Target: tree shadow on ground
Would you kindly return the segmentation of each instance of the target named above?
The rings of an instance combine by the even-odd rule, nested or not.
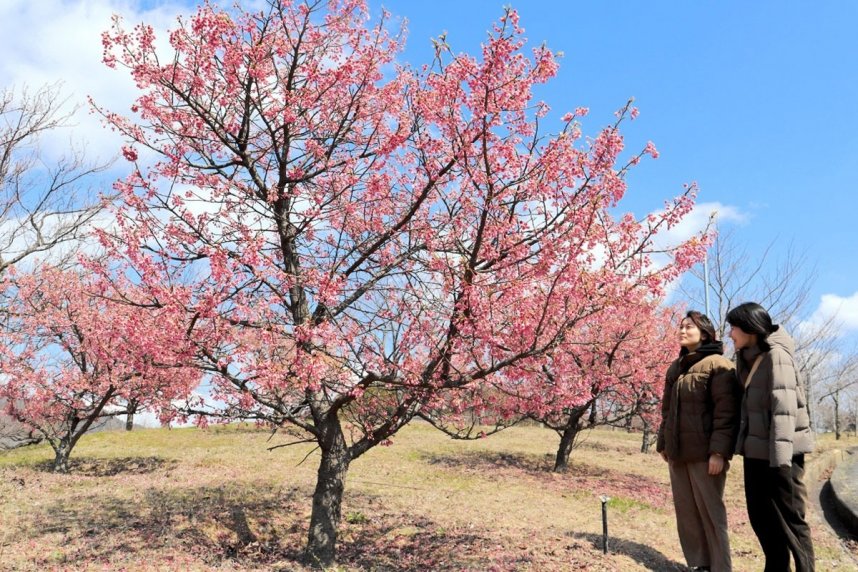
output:
[[[446,529],[431,519],[415,516],[382,515],[358,526],[352,526],[338,548],[338,563],[374,571],[421,572],[427,570],[456,570],[489,568],[490,560],[482,552],[494,543],[488,532],[462,529]]]
[[[69,459],[69,469],[70,475],[97,477],[110,477],[120,475],[138,475],[149,474],[159,470],[173,468],[177,465],[176,461],[157,457],[100,458],[79,457]],[[52,461],[44,461],[34,465],[35,469],[44,472],[53,472],[54,465]]]
[[[428,455],[424,457],[428,463],[452,469],[459,473],[503,473],[506,478],[531,480],[546,491],[574,492],[628,499],[642,505],[646,505],[658,510],[666,510],[670,505],[669,484],[648,476],[572,461],[564,472],[552,473],[553,460],[534,455],[529,455],[479,451],[472,451],[452,455]],[[546,472],[551,476],[546,478]]]
[[[610,537],[608,543],[608,553],[624,555],[634,560],[649,570],[661,572],[678,571],[684,571],[688,568],[682,563],[671,560],[654,548],[632,541],[614,537]],[[596,550],[603,551],[603,537],[597,534],[585,533],[571,533],[571,537],[589,542]]]
[[[543,476],[547,472],[552,472],[554,465],[554,455],[548,455],[544,456],[485,451],[474,451],[445,455],[429,455],[425,457],[429,464],[442,466],[447,468],[480,472],[488,470],[507,469],[521,471],[536,476]],[[607,477],[613,473],[608,469],[574,461],[569,464],[568,469],[561,474],[572,477]]]
[[[541,457],[535,455],[515,454],[502,452],[480,451],[471,451],[469,452],[458,452],[454,454],[442,455],[435,454],[425,456],[426,461],[432,465],[438,465],[448,468],[481,470],[501,468],[508,468],[526,471],[543,473],[549,467]]]
[[[26,530],[15,532],[37,542],[60,533],[67,541],[66,545],[86,544],[86,551],[68,549],[64,565],[84,564],[108,558],[117,552],[133,558],[134,553],[165,549],[189,553],[212,567],[230,559],[265,565],[286,555],[281,549],[280,534],[291,534],[290,528],[271,526],[277,515],[303,515],[301,507],[308,505],[307,494],[294,489],[286,490],[269,486],[244,484],[207,487],[164,489],[150,488],[130,499],[103,493],[60,499],[33,515]]]
[[[310,489],[244,482],[212,487],[143,490],[133,498],[124,498],[104,492],[59,499],[39,510],[20,530],[10,531],[16,541],[49,545],[58,537],[63,537],[62,564],[70,569],[85,568],[93,563],[115,561],[116,556],[133,563],[152,557],[153,552],[187,555],[204,566],[296,571],[308,569],[302,557],[309,523]],[[385,511],[384,500],[371,495],[347,495],[338,546],[338,564],[350,569],[398,572],[421,572],[425,570],[549,569],[540,553],[520,548],[515,540],[497,538],[490,528],[451,527],[413,514]],[[562,550],[565,560],[584,557],[579,547]],[[47,570],[58,563],[45,557],[32,563]]]

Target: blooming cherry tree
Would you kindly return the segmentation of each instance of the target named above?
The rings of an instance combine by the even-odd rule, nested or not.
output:
[[[557,352],[564,363],[551,362],[543,369],[547,380],[536,396],[526,396],[520,410],[533,412],[528,415],[557,432],[560,438],[554,466],[555,471],[567,470],[571,452],[581,432],[598,426],[624,424],[629,426],[636,417],[643,422],[645,432],[657,426],[658,406],[664,382],[664,373],[675,351],[674,345],[666,341],[665,333],[670,331],[671,312],[658,306],[655,300],[650,302],[640,301],[617,315],[609,310],[602,314],[597,327],[581,333],[574,343]],[[539,407],[527,406],[538,401]]]
[[[664,214],[637,221],[631,216],[611,216],[626,190],[625,171],[643,155],[618,165],[624,143],[617,127],[630,111],[590,140],[582,140],[578,120],[585,108],[566,114],[551,137],[542,132],[549,106],[533,99],[533,87],[550,79],[558,68],[553,54],[543,45],[526,54],[516,11],[509,8],[488,36],[478,57],[454,53],[440,40],[434,62],[413,70],[394,61],[403,39],[388,32],[386,16],[372,26],[363,1],[301,2],[269,0],[262,11],[225,10],[206,4],[169,34],[171,54],[159,55],[152,29],[144,24],[127,31],[119,20],[103,35],[106,64],[128,69],[142,91],[129,118],[101,109],[111,126],[128,136],[124,154],[131,163],[131,174],[116,185],[124,200],[116,212],[121,231],[102,240],[149,293],[150,306],[183,312],[196,349],[195,364],[212,376],[213,390],[207,413],[291,427],[317,444],[321,454],[307,545],[307,558],[324,566],[332,563],[348,465],[374,446],[385,443],[432,400],[508,377],[530,378],[577,325],[635,287],[655,293],[696,257],[702,245],[697,239],[679,247],[670,263],[656,270],[648,259],[652,234],[678,221],[692,206],[690,191],[669,204]],[[154,155],[158,161],[144,169],[141,159]]]
[[[9,319],[0,341],[0,363],[6,381],[0,386],[0,395],[7,399],[7,412],[19,422],[31,428],[51,445],[55,453],[53,470],[68,473],[70,454],[80,438],[97,420],[117,414],[120,405],[132,400],[153,407],[161,407],[165,422],[171,415],[170,400],[186,397],[199,382],[200,371],[182,366],[188,359],[176,344],[182,335],[174,329],[182,323],[173,319],[164,312],[142,312],[137,305],[119,304],[107,300],[103,289],[78,273],[51,268],[42,268],[29,274],[12,273],[14,295],[8,307]]]
[[[601,307],[600,311],[577,323],[557,346],[536,363],[537,370],[514,376],[497,376],[489,383],[471,388],[467,398],[442,394],[420,412],[420,416],[455,439],[474,439],[484,437],[527,419],[536,421],[557,432],[560,438],[553,469],[556,473],[567,470],[571,453],[581,433],[598,426],[611,425],[630,425],[635,419],[643,425],[645,433],[658,425],[660,413],[658,406],[664,382],[664,372],[673,355],[674,346],[664,341],[674,321],[672,309],[660,307],[658,298],[641,298],[630,292],[625,298],[613,298],[623,306]]]

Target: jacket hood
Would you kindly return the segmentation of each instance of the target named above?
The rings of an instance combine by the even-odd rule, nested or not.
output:
[[[778,347],[786,351],[790,356],[794,357],[795,349],[795,342],[789,335],[782,326],[775,326],[775,330],[765,339],[772,348]]]

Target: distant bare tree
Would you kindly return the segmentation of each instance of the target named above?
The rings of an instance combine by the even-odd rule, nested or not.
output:
[[[99,197],[86,186],[92,182],[94,175],[104,170],[108,165],[88,162],[82,150],[69,143],[69,150],[62,158],[50,160],[46,158],[40,145],[42,137],[49,132],[69,126],[74,109],[69,109],[61,96],[59,83],[42,87],[34,91],[24,89],[19,93],[10,88],[0,90],[0,275],[17,263],[38,253],[43,253],[60,245],[80,240],[87,226],[100,209]]]
[[[722,339],[726,333],[726,314],[729,309],[743,302],[754,301],[767,308],[777,323],[794,324],[807,309],[815,274],[813,264],[804,252],[796,250],[793,244],[788,244],[785,253],[779,258],[775,258],[775,239],[760,250],[751,250],[736,234],[736,230],[719,231],[708,253],[708,279],[711,317]],[[705,305],[703,264],[691,269],[680,287],[682,295],[702,311]]]
[[[841,415],[848,402],[855,399],[855,394],[858,389],[858,353],[854,352],[842,356],[833,363],[829,362],[824,364],[825,374],[820,381],[818,393],[818,402],[822,403],[826,399],[832,401],[833,413],[832,424],[837,441],[841,438],[843,427]]]

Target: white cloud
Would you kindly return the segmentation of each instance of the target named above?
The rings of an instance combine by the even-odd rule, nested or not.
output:
[[[46,85],[60,84],[59,96],[66,100],[60,111],[68,114],[77,108],[67,128],[41,134],[38,153],[43,162],[49,165],[60,157],[69,156],[73,148],[83,148],[86,163],[106,163],[117,156],[123,141],[119,135],[104,127],[99,116],[91,112],[88,102],[90,95],[97,104],[111,111],[128,114],[132,102],[140,94],[126,69],[111,70],[102,63],[101,34],[110,27],[113,13],[121,15],[128,30],[142,21],[154,27],[159,47],[167,47],[167,29],[175,27],[177,14],[189,12],[189,0],[40,0],[1,0],[0,8],[0,89],[13,89],[18,97],[25,88],[31,93]],[[89,183],[94,192],[108,190],[114,179],[123,176],[129,164],[121,159],[114,164],[114,169]],[[67,244],[47,254],[29,260],[30,265],[39,258],[63,256],[70,251],[90,253],[98,248],[91,240]],[[22,249],[32,238],[23,232],[9,248],[10,253]],[[106,228],[114,224],[107,213],[103,213],[89,226]],[[0,221],[0,237],[20,222],[13,218]]]
[[[832,318],[838,325],[843,333],[858,332],[858,292],[854,292],[851,296],[844,297],[834,294],[825,294],[821,296],[819,305],[808,321],[812,324],[821,324]]]
[[[68,148],[70,136],[86,144],[88,154],[95,158],[106,159],[116,156],[121,142],[118,136],[103,127],[98,117],[88,112],[87,97],[92,96],[99,104],[119,113],[127,113],[137,91],[127,72],[109,69],[102,64],[101,33],[109,28],[112,13],[120,13],[130,27],[143,20],[153,26],[161,39],[166,38],[165,29],[174,25],[177,14],[189,10],[178,2],[159,2],[158,8],[144,9],[141,0],[4,0],[0,4],[0,53],[5,54],[0,61],[0,86],[21,89],[27,85],[32,91],[43,85],[62,82],[62,93],[69,98],[68,110],[81,106],[74,118],[71,133],[58,132],[45,139],[44,152],[60,155]]]
[[[704,231],[712,220],[716,225],[720,223],[736,223],[741,224],[747,221],[748,216],[736,207],[716,202],[695,203],[691,211],[677,224],[671,228],[660,232],[655,237],[653,242],[656,249],[668,250]],[[665,287],[665,300],[673,300],[684,277],[680,276]],[[653,266],[659,268],[669,263],[670,259],[667,255],[659,254],[653,256]]]
[[[726,223],[743,223],[748,220],[748,216],[736,207],[716,202],[704,202],[695,204],[691,212],[677,224],[668,230],[663,231],[658,234],[655,241],[657,247],[666,247],[676,245],[687,240],[703,231],[709,223],[710,218],[714,217],[715,224]]]

